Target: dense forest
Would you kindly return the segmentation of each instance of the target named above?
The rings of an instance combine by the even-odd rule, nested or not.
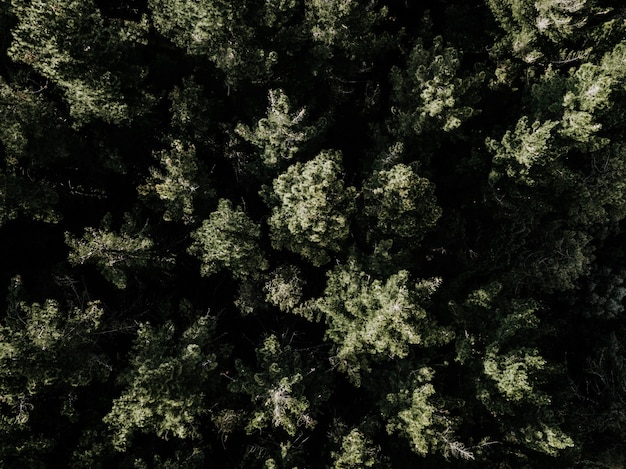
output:
[[[626,464],[626,8],[615,0],[0,0],[0,466],[4,468],[286,468],[621,468]]]

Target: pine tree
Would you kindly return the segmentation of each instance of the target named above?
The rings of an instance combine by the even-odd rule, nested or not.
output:
[[[200,317],[178,336],[172,323],[156,328],[146,323],[139,327],[128,369],[117,379],[125,386],[120,396],[113,401],[113,407],[103,420],[113,431],[112,443],[118,451],[124,451],[131,447],[133,437],[139,433],[151,433],[165,440],[170,438],[201,440],[200,417],[209,411],[205,399],[210,386],[210,378],[217,365],[217,357],[211,346],[214,324],[211,317]]]
[[[409,353],[410,347],[416,345],[429,346],[447,342],[450,332],[436,326],[424,308],[429,298],[436,290],[439,283],[437,279],[424,280],[415,284],[410,283],[408,271],[401,271],[383,281],[374,278],[361,270],[354,259],[349,259],[347,264],[335,268],[329,273],[325,293],[316,304],[328,324],[327,337],[337,345],[333,360],[341,371],[346,373],[357,386],[361,380],[361,374],[371,371],[371,363],[390,359],[405,358]]]
[[[260,253],[257,245],[260,235],[260,227],[251,220],[247,216],[239,206],[234,209],[231,202],[220,198],[217,209],[210,216],[208,220],[204,220],[201,227],[192,234],[194,241],[189,248],[190,253],[199,257],[202,263],[201,268],[201,274],[207,276],[217,272],[221,269],[227,268],[235,278],[244,278],[259,271],[266,270],[268,265],[262,253]]]
[[[12,12],[17,16],[17,24],[12,30],[13,39],[8,52],[11,58],[30,67],[48,81],[46,87],[58,87],[70,108],[70,113],[76,126],[81,126],[95,119],[114,124],[128,123],[134,116],[143,114],[152,104],[152,100],[141,88],[143,71],[141,67],[123,58],[136,55],[140,47],[146,43],[147,22],[118,21],[106,22],[93,1],[56,0],[52,2],[39,1],[14,1]]]
[[[82,238],[77,238],[66,232],[66,243],[70,247],[69,262],[77,266],[88,263],[95,263],[105,278],[119,288],[125,288],[128,280],[127,271],[134,268],[150,266],[154,258],[152,253],[153,241],[144,234],[145,226],[140,228],[135,224],[136,220],[127,212],[124,217],[124,223],[120,230],[120,235],[111,231],[112,216],[108,214],[102,220],[100,229],[95,229],[91,227],[86,228]]]
[[[352,187],[345,187],[341,177],[341,153],[334,151],[323,151],[313,159],[305,163],[297,163],[291,166],[273,182],[273,192],[266,194],[266,199],[273,211],[268,221],[272,245],[276,249],[285,248],[300,255],[318,267],[330,261],[330,254],[339,251],[348,236],[350,218],[355,209],[356,190]]]
[[[49,454],[61,443],[55,435],[60,431],[62,435],[78,421],[80,408],[84,402],[83,390],[92,384],[106,380],[111,371],[111,366],[97,344],[97,334],[102,330],[103,306],[95,301],[78,304],[66,304],[54,299],[31,303],[25,301],[22,281],[19,276],[12,279],[5,316],[0,329],[0,407],[2,411],[0,422],[0,461],[3,465],[17,467],[28,465],[35,467],[44,467]]]

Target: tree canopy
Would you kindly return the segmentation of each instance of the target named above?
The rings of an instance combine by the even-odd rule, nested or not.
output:
[[[0,289],[0,428],[0,466],[10,468],[295,468],[534,467],[612,468],[626,466],[626,102],[626,9],[611,0],[424,0],[240,0],[5,0],[0,3]]]

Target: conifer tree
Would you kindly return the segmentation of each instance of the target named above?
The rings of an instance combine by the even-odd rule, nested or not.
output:
[[[227,268],[235,278],[244,278],[268,267],[267,261],[259,251],[257,244],[260,234],[260,227],[249,219],[240,207],[233,209],[231,201],[221,199],[216,210],[210,216],[208,220],[203,221],[202,226],[192,234],[194,241],[188,251],[201,259],[201,274],[207,276],[213,274],[223,268]]]
[[[83,2],[68,0],[56,0],[52,2],[40,1],[12,1],[12,12],[17,18],[17,24],[12,30],[13,39],[8,52],[11,58],[30,67],[48,81],[48,87],[58,87],[70,108],[70,113],[76,126],[81,126],[96,118],[115,125],[129,122],[135,115],[144,113],[151,104],[151,98],[141,90],[141,82],[144,71],[140,65],[124,60],[136,54],[139,48],[145,44],[148,25],[145,19],[139,22],[125,21],[105,21],[94,2],[90,0]]]
[[[306,108],[292,111],[288,97],[281,89],[269,91],[268,98],[269,104],[267,110],[267,117],[261,118],[254,129],[240,123],[235,129],[236,133],[259,149],[262,162],[271,168],[279,166],[281,162],[291,160],[299,151],[301,146],[318,133],[320,125],[303,125],[306,118]]]
[[[41,467],[60,442],[52,433],[43,429],[56,427],[54,431],[65,433],[64,428],[70,427],[78,421],[80,408],[86,397],[82,392],[88,385],[106,380],[112,370],[110,365],[97,346],[97,333],[102,330],[103,306],[97,301],[66,305],[55,299],[31,303],[25,301],[21,277],[13,277],[8,297],[8,302],[0,331],[0,407],[2,411],[0,422],[0,462],[7,466],[31,465]]]
[[[91,227],[86,228],[82,238],[77,238],[66,232],[66,242],[71,250],[69,257],[70,264],[78,265],[92,263],[96,264],[105,278],[119,288],[125,288],[128,280],[127,271],[133,268],[149,266],[153,257],[151,251],[154,242],[144,234],[145,226],[140,228],[135,225],[136,221],[128,211],[124,216],[125,220],[119,235],[111,231],[111,215],[107,214],[101,223],[101,227],[97,230]]]
[[[198,440],[202,438],[200,430],[200,417],[209,411],[205,399],[210,389],[210,377],[217,364],[217,357],[210,347],[214,325],[211,318],[201,317],[187,328],[180,336],[176,337],[173,324],[166,324],[158,329],[144,323],[138,329],[129,369],[117,379],[125,386],[122,394],[114,400],[111,410],[103,420],[113,431],[112,442],[117,451],[124,451],[131,447],[133,437],[139,433],[152,433],[165,440],[172,438]]]
[[[624,467],[625,366],[624,275],[626,49],[623,7],[603,0],[372,1],[342,0],[246,0],[235,3],[222,0],[5,0],[0,5],[0,282],[11,289],[0,301],[0,467],[272,468],[319,467]]]
[[[313,159],[305,163],[297,163],[291,166],[273,182],[273,191],[265,197],[273,211],[268,221],[272,243],[275,249],[287,248],[318,266],[329,262],[331,254],[340,250],[348,235],[350,218],[355,209],[355,200],[356,191],[354,187],[345,187],[341,177],[341,154],[336,151],[323,151]]]
[[[371,371],[370,363],[382,360],[407,357],[410,347],[415,345],[428,346],[446,342],[449,332],[437,327],[428,315],[423,306],[438,287],[438,279],[424,280],[411,286],[408,271],[401,271],[384,280],[372,279],[370,275],[362,271],[354,259],[350,259],[346,265],[336,267],[329,274],[324,296],[318,300],[317,305],[328,323],[327,337],[336,344],[336,353],[333,359],[340,370],[346,372],[353,382],[358,385],[361,380],[361,373]]]

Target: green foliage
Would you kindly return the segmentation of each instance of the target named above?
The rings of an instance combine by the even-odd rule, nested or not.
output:
[[[408,271],[401,271],[384,280],[375,279],[361,270],[354,259],[350,259],[347,264],[336,267],[329,273],[324,296],[319,299],[316,304],[328,324],[326,336],[336,344],[336,350],[333,359],[339,369],[345,372],[356,385],[361,382],[361,373],[370,371],[370,362],[407,357],[412,345],[432,346],[449,340],[451,332],[436,326],[424,308],[428,303],[429,298],[436,290],[440,283],[440,279],[423,280],[416,284],[411,284]]]
[[[529,375],[544,368],[546,363],[536,349],[530,349],[522,344],[529,341],[529,335],[541,325],[537,315],[540,306],[532,300],[517,300],[501,302],[502,284],[493,283],[471,293],[463,305],[467,310],[469,320],[463,323],[466,332],[457,339],[457,360],[463,363],[477,358],[481,361],[484,373],[494,381],[499,391],[510,401],[517,401],[521,399],[531,399],[540,404],[546,402],[541,392],[535,392],[533,385],[534,379],[530,380]],[[483,333],[478,335],[474,331],[490,331],[490,335]],[[457,311],[458,305],[452,305],[453,311]]]
[[[12,85],[0,78],[0,97],[3,105],[0,109],[1,116],[4,124],[0,132],[0,140],[3,146],[7,168],[15,170],[17,166],[27,164],[33,167],[43,166],[44,162],[65,157],[67,153],[66,142],[62,139],[67,137],[61,123],[62,117],[54,105],[43,98],[38,89],[33,90],[21,79]]]
[[[434,227],[441,214],[441,209],[437,206],[432,183],[427,179],[419,176],[412,167],[402,164],[396,164],[388,170],[379,170],[374,173],[364,188],[365,200],[365,214],[376,219],[376,230],[380,232],[382,237],[401,238],[410,238],[412,242],[418,243],[427,232]]]
[[[547,166],[562,155],[563,150],[554,145],[552,131],[559,123],[549,121],[541,123],[536,121],[529,125],[528,119],[525,115],[518,122],[514,132],[507,131],[500,142],[491,139],[487,141],[487,146],[494,154],[494,167],[503,166],[508,177],[532,186],[535,182],[531,174],[536,171],[542,172],[538,169],[534,166]],[[494,171],[490,176],[490,180],[495,184],[499,175]]]
[[[80,389],[96,381],[103,381],[110,373],[111,367],[99,353],[96,345],[97,335],[102,328],[103,308],[99,302],[88,302],[82,305],[64,305],[57,300],[49,299],[42,303],[27,303],[22,297],[20,277],[15,277],[10,288],[6,316],[0,328],[0,441],[0,462],[9,466],[21,461],[34,467],[43,467],[37,457],[51,450],[53,442],[44,435],[31,430],[48,420],[64,425],[77,419],[77,395]]]
[[[298,268],[292,265],[282,266],[271,273],[269,279],[265,285],[264,289],[267,294],[266,299],[270,304],[278,307],[281,311],[288,312],[293,310],[300,303],[302,294],[302,289],[304,282],[301,273]]]
[[[138,228],[130,214],[126,212],[124,222],[118,235],[111,231],[112,216],[108,213],[102,220],[100,229],[89,227],[85,229],[85,233],[81,238],[77,238],[69,233],[65,234],[66,244],[70,247],[69,262],[75,265],[80,265],[88,263],[93,263],[98,267],[104,277],[118,288],[122,289],[126,287],[128,279],[126,273],[128,269],[149,266],[153,258],[152,252],[153,242],[149,237],[144,234],[146,227]]]
[[[22,301],[10,304],[5,323],[1,328],[2,342],[3,401],[11,410],[16,422],[22,424],[28,421],[28,409],[33,407],[27,403],[46,387],[60,383],[74,387],[88,384],[94,376],[107,376],[107,367],[103,364],[99,367],[95,367],[97,358],[93,356],[85,361],[85,355],[96,340],[93,335],[100,327],[100,322],[103,311],[98,302],[89,302],[83,308],[72,306],[66,312],[57,301],[50,299],[42,304],[38,303],[28,304]],[[20,278],[14,278],[13,283],[19,286]]]
[[[588,273],[592,258],[590,246],[591,239],[583,233],[567,230],[554,235],[556,239],[554,240],[550,250],[542,250],[531,256],[533,263],[527,269],[526,274],[536,281],[543,282],[542,288],[546,291],[561,291],[575,288],[580,277]]]
[[[171,149],[158,152],[154,156],[159,160],[162,170],[151,168],[146,183],[138,188],[139,193],[142,197],[147,198],[154,196],[159,199],[164,207],[163,219],[167,221],[176,221],[181,220],[185,223],[193,223],[193,203],[195,196],[208,192],[198,184],[198,167],[195,148],[192,144],[186,147],[180,140],[175,140],[171,142]]]
[[[229,392],[249,397],[249,404],[240,404],[239,408],[224,408],[213,420],[225,440],[234,430],[242,428],[249,437],[254,436],[254,442],[242,461],[242,465],[249,467],[293,468],[310,460],[312,455],[306,449],[305,444],[316,427],[322,404],[329,398],[330,392],[328,375],[323,372],[323,365],[317,361],[315,355],[310,353],[302,354],[290,345],[285,344],[273,334],[264,339],[256,351],[256,365],[249,367],[241,359],[235,362],[236,373],[228,386]]]
[[[319,45],[316,49],[317,53],[326,59],[332,58],[336,49],[350,60],[361,59],[370,55],[371,51],[381,47],[385,42],[374,33],[374,28],[387,14],[387,8],[377,8],[376,2],[370,1],[361,2],[354,0],[313,0],[306,3],[306,25],[309,34],[313,41]]]
[[[160,33],[190,54],[206,57],[225,73],[228,85],[235,85],[242,80],[257,80],[268,75],[277,59],[276,52],[264,50],[258,46],[255,40],[253,27],[247,22],[247,17],[255,13],[251,9],[252,5],[248,2],[236,5],[224,0],[203,0],[192,3],[181,0],[150,0],[148,3],[152,13],[153,24]]]
[[[280,27],[278,26],[286,27],[289,22],[292,18],[297,10],[298,5],[297,0],[270,0],[264,3],[264,7],[262,10],[262,23],[269,27]]]
[[[593,227],[623,219],[626,212],[623,181],[618,175],[624,164],[623,151],[610,141],[615,116],[623,112],[611,104],[619,88],[614,85],[623,79],[614,64],[624,55],[619,45],[602,57],[598,64],[586,63],[573,70],[566,77],[549,68],[532,87],[531,102],[539,117],[533,123],[527,114],[519,118],[514,130],[507,130],[500,141],[488,138],[486,144],[493,156],[491,172],[489,178],[495,204],[500,207],[512,225],[518,225],[511,231],[523,234],[518,241],[526,244],[519,256],[524,259],[516,269],[517,281],[534,282],[546,291],[573,289],[580,277],[588,273],[593,258],[592,253]],[[508,232],[506,243],[512,242]]]
[[[137,469],[146,469],[152,467],[160,469],[200,469],[206,466],[206,459],[202,450],[198,448],[194,448],[190,451],[177,451],[176,454],[172,457],[164,459],[157,455],[154,456],[151,464],[142,459],[138,458],[134,460],[133,467]]]
[[[103,420],[113,432],[112,442],[118,451],[125,451],[131,446],[133,437],[137,432],[153,434],[166,440],[173,437],[181,439],[201,439],[199,418],[208,411],[205,399],[210,387],[208,383],[213,371],[217,366],[217,357],[211,346],[213,338],[214,320],[206,315],[198,319],[180,334],[176,334],[175,327],[170,323],[156,328],[147,323],[141,324],[137,332],[129,367],[119,378],[120,384],[125,385],[122,394],[114,400],[112,408]]]
[[[623,301],[626,296],[626,272],[622,268],[616,269],[606,266],[600,268],[594,269],[584,283],[584,295],[585,301],[580,304],[582,310],[582,314],[586,317],[603,317],[609,319],[614,319],[618,318],[623,314],[625,310]]]
[[[413,371],[409,381],[400,383],[396,392],[388,393],[381,405],[381,410],[387,421],[386,429],[389,434],[398,433],[408,440],[412,451],[423,456],[438,451],[450,451],[450,446],[456,450],[455,455],[467,459],[473,459],[471,452],[466,451],[461,443],[449,440],[447,436],[454,423],[450,418],[446,416],[446,411],[438,406],[435,388],[430,382],[435,374],[433,369],[426,367],[422,367]]]
[[[341,440],[341,446],[339,450],[332,453],[333,461],[332,469],[350,469],[374,467],[387,467],[380,459],[377,454],[380,449],[375,446],[371,439],[366,436],[359,428],[353,428],[350,432],[343,436]]]
[[[171,103],[170,114],[171,112],[171,126],[175,134],[179,134],[186,139],[198,146],[212,143],[211,114],[211,104],[205,95],[206,91],[204,87],[196,82],[195,77],[183,79],[182,86],[176,86],[169,96]]]
[[[251,221],[239,206],[233,209],[231,201],[220,199],[216,210],[210,216],[208,220],[204,220],[201,227],[196,230],[192,235],[194,241],[189,248],[189,253],[201,258],[201,275],[208,276],[217,272],[221,269],[227,268],[235,278],[245,278],[267,268],[268,264],[257,245],[260,235],[260,226]]]
[[[319,133],[321,123],[309,126],[303,125],[306,115],[306,108],[302,108],[292,113],[290,102],[283,90],[269,90],[268,98],[269,104],[267,111],[267,117],[261,118],[253,129],[241,123],[236,126],[235,131],[239,136],[259,149],[261,158],[265,165],[271,167],[279,166],[282,161],[292,159],[299,151],[302,145]]]
[[[345,187],[341,177],[341,153],[334,151],[323,151],[313,159],[305,163],[297,163],[289,167],[287,171],[274,180],[272,193],[266,197],[273,212],[268,221],[273,248],[278,249],[285,248],[300,255],[316,266],[320,266],[328,262],[331,254],[340,250],[349,233],[350,217],[355,210],[355,200],[356,191],[354,187]]]
[[[387,396],[391,405],[401,406],[405,408],[398,413],[387,426],[387,430],[391,433],[398,430],[405,434],[413,446],[413,450],[420,454],[424,455],[428,454],[432,444],[432,440],[434,436],[432,430],[430,429],[435,409],[427,399],[436,393],[432,385],[426,384],[411,390],[403,390],[400,394]]]
[[[521,433],[524,443],[534,450],[553,456],[557,456],[561,451],[574,446],[573,440],[555,425],[540,423],[540,426],[528,426],[522,429]]]
[[[450,132],[460,127],[462,123],[476,113],[471,105],[473,89],[485,78],[483,73],[465,77],[461,70],[461,61],[459,52],[453,47],[446,47],[443,38],[436,37],[430,50],[425,47],[422,40],[417,41],[407,61],[406,71],[395,66],[391,72],[391,81],[393,88],[392,103],[393,122],[400,136],[420,135],[428,131],[439,130]]]
[[[233,303],[244,316],[267,309],[267,304],[265,301],[265,296],[263,290],[263,276],[253,275],[241,279],[236,297]]]
[[[66,141],[67,135],[62,129],[60,115],[52,104],[45,101],[39,93],[28,88],[21,80],[11,86],[0,77],[0,118],[3,123],[0,133],[0,147],[2,151],[2,169],[0,173],[0,225],[23,214],[38,220],[50,222],[58,221],[59,217],[54,210],[58,197],[49,179],[49,175],[41,174],[44,167],[52,161],[60,159],[67,155]]]
[[[485,375],[493,380],[499,392],[503,394],[507,401],[518,402],[524,399],[532,399],[535,404],[547,404],[546,396],[536,392],[530,376],[545,367],[546,361],[539,355],[537,350],[521,348],[505,355],[499,355],[494,351],[488,351],[483,364]]]
[[[556,1],[548,0],[533,1],[529,0],[507,0],[503,1],[487,0],[487,4],[496,19],[506,34],[499,47],[504,46],[511,51],[514,55],[527,63],[535,63],[554,53],[554,46],[566,46],[572,44],[584,34],[583,28],[597,16],[603,15],[603,11],[597,4],[596,0],[560,0]]]
[[[589,15],[595,8],[596,1],[580,0],[573,1],[571,0],[567,1],[563,0],[554,2],[544,0],[535,3],[535,7],[537,12],[537,16],[535,21],[538,31],[556,43],[572,36],[576,30],[582,27],[587,22]]]
[[[587,456],[590,460],[598,461],[598,467],[607,467],[624,464],[625,446],[622,436],[625,423],[626,393],[623,384],[626,377],[626,361],[624,353],[624,331],[622,327],[604,335],[600,340],[597,348],[586,360],[583,379],[570,382],[575,386],[576,392],[571,403],[575,421],[578,425],[582,425],[582,432],[585,436],[583,441],[587,441],[588,447],[584,448]],[[602,445],[592,444],[599,436],[606,442]],[[581,406],[581,402],[592,401],[591,407]]]
[[[502,301],[502,284],[494,283],[470,294],[463,307],[468,308],[466,317],[472,320],[464,325],[465,333],[457,339],[457,360],[471,367],[480,366],[487,381],[480,379],[476,380],[476,396],[491,414],[507,422],[500,430],[512,432],[504,437],[511,444],[522,444],[533,450],[553,456],[574,445],[572,438],[561,429],[558,420],[550,409],[551,397],[544,390],[551,374],[556,374],[557,370],[549,365],[538,349],[529,346],[541,325],[537,315],[540,306],[530,300]],[[477,330],[493,332],[490,336],[477,335]]]
[[[54,208],[58,199],[57,193],[44,180],[40,183],[35,183],[27,177],[22,176],[18,174],[4,174],[0,173],[0,225],[23,214],[27,215],[36,221],[53,222],[58,222],[59,217]]]
[[[457,1],[253,0],[233,3],[222,0],[7,0],[0,3],[0,283],[20,273],[31,290],[21,293],[17,277],[0,307],[0,467],[142,468],[235,467],[247,468],[360,467],[623,467],[625,405],[624,222],[626,215],[626,49],[623,8],[601,0],[487,0],[483,5]]]
[[[125,91],[133,85],[138,86],[141,81],[142,70],[139,66],[124,68],[124,57],[132,54],[145,39],[148,28],[147,22],[105,22],[94,2],[73,0],[35,1],[14,0],[13,11],[17,18],[17,26],[12,29],[13,41],[8,51],[12,59],[23,63],[31,67],[51,83],[46,82],[45,87],[56,85],[61,89],[70,107],[70,112],[77,126],[81,126],[95,119],[101,119],[106,122],[120,124],[127,122],[137,113],[142,113],[144,108],[150,105],[150,99],[136,87],[134,101],[126,100]],[[127,82],[130,74],[132,82]]]
[[[508,40],[511,44],[508,44],[516,55],[521,55],[522,59],[528,62],[535,62],[541,55],[541,53],[532,49],[532,44],[535,40],[537,33],[533,23],[534,9],[530,1],[519,1],[511,0],[504,2],[499,2],[494,0],[488,1],[487,4],[493,12],[494,16],[500,23],[502,27],[509,35]]]
[[[229,387],[232,392],[248,394],[253,402],[260,404],[249,417],[245,427],[248,434],[257,431],[268,432],[275,428],[281,429],[292,438],[297,432],[315,427],[316,404],[325,399],[326,391],[322,382],[317,383],[317,395],[313,391],[311,374],[316,372],[315,367],[309,367],[300,354],[289,346],[282,345],[275,335],[271,335],[265,339],[257,351],[257,370],[249,369],[241,362],[237,362],[238,378],[233,381]]]

